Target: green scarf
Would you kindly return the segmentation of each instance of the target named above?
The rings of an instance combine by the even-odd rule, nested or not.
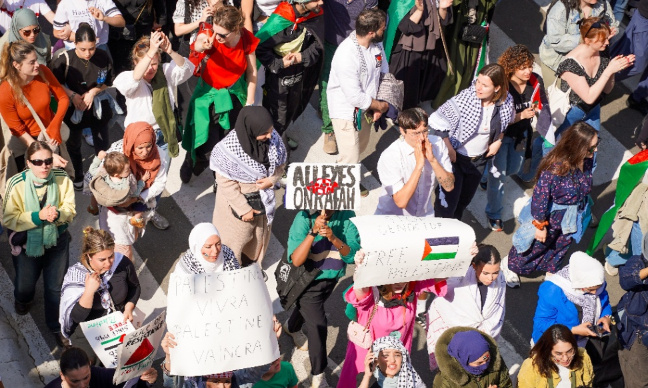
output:
[[[47,199],[45,204],[59,207],[59,188],[55,181],[53,170],[52,169],[46,179],[42,179],[35,177],[31,170],[27,170],[25,174],[25,211],[32,213],[41,211],[40,202],[36,190],[36,183],[40,186],[46,185],[46,191]],[[30,257],[39,257],[43,255],[46,248],[54,247],[57,243],[58,237],[58,230],[55,224],[43,220],[41,223],[34,228],[27,231],[26,255]]]
[[[176,130],[176,122],[173,110],[171,106],[169,93],[167,85],[167,81],[161,66],[159,66],[155,75],[151,81],[151,85],[153,90],[152,97],[152,110],[157,123],[162,131],[165,140],[168,144],[168,150],[171,157],[178,157],[179,148],[175,130]]]
[[[384,45],[385,53],[388,61],[390,60],[391,52],[394,45],[400,21],[406,16],[415,4],[415,0],[404,0],[402,1],[391,1],[390,5],[387,12],[389,17],[389,23],[385,32]]]

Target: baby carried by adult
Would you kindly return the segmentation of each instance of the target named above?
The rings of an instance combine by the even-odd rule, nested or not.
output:
[[[92,195],[91,203],[87,211],[95,215],[99,213],[97,205],[108,207],[118,207],[122,211],[131,212],[130,224],[138,228],[143,228],[145,224],[143,212],[148,210],[147,206],[141,200],[135,201],[125,208],[117,205],[122,205],[130,199],[138,198],[145,186],[145,182],[150,178],[150,172],[146,171],[139,181],[130,169],[130,161],[127,156],[119,152],[108,152],[100,151],[88,170],[92,177],[88,187]],[[151,202],[156,200],[152,197]]]

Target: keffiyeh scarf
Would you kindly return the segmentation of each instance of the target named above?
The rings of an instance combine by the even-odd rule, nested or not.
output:
[[[206,270],[200,261],[189,249],[184,253],[179,262],[179,268],[188,274],[197,274],[206,273]],[[223,271],[230,271],[239,269],[240,266],[233,252],[229,247],[222,245],[220,256],[221,254],[224,258],[223,267]]]
[[[397,387],[402,388],[425,387],[420,377],[413,367],[411,363],[409,352],[398,338],[390,336],[386,336],[377,339],[373,342],[372,349],[377,356],[382,349],[394,349],[400,351],[402,355],[402,362],[400,371],[397,375],[398,381]],[[374,376],[378,379],[380,371],[377,366],[374,371]]]
[[[228,179],[243,183],[254,184],[257,180],[271,176],[275,173],[276,168],[286,163],[287,159],[287,154],[284,144],[276,130],[273,130],[268,152],[269,168],[266,167],[252,158],[244,151],[239,142],[236,132],[232,131],[221,141],[215,146],[212,152],[210,160],[210,168]],[[274,186],[260,191],[260,195],[264,205],[268,221],[268,225],[272,225],[275,209],[275,199]]]
[[[92,272],[81,263],[77,263],[68,269],[63,281],[59,311],[59,322],[61,326],[61,332],[68,340],[73,333],[72,329],[74,325],[70,316],[73,308],[79,300],[84,292],[86,276]],[[120,253],[114,251],[114,261],[109,271],[101,275],[101,284],[97,292],[100,294],[102,307],[109,312],[114,312],[114,305],[109,290],[109,281],[114,274],[117,268],[124,256]]]
[[[476,96],[475,85],[475,80],[472,85],[462,91],[457,95],[446,102],[439,108],[438,112],[447,123],[450,130],[449,138],[454,149],[458,149],[461,145],[465,144],[472,135],[477,131],[482,120],[489,120],[492,118],[482,118],[483,112],[482,101]],[[501,132],[507,127],[513,115],[513,109],[512,98],[509,93],[504,103],[499,105],[499,114],[501,122]]]

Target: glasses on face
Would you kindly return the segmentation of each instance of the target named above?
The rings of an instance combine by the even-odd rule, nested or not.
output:
[[[30,30],[21,30],[23,35],[26,37],[30,37],[32,33],[35,35],[39,34],[40,32],[40,27],[36,27]]]
[[[407,133],[415,137],[420,137],[418,136],[423,135],[427,136],[429,132],[429,129],[423,129],[425,130],[416,131],[408,130]]]
[[[53,159],[51,156],[50,158],[44,159],[38,159],[30,160],[30,163],[34,165],[39,167],[43,165],[44,164],[48,166],[53,164]]]
[[[588,149],[588,152],[591,154],[593,154],[597,149],[601,141],[601,140],[600,136],[597,141],[596,145],[593,146]]]
[[[223,40],[227,39],[227,37],[234,31],[231,31],[226,34],[223,34],[215,32],[215,35],[221,39]]]
[[[571,359],[575,354],[575,349],[572,347],[569,351],[565,352],[552,352],[552,357],[556,360],[560,360]]]

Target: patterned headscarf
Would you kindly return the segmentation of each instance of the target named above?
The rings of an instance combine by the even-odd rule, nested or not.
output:
[[[398,338],[390,336],[387,336],[376,339],[373,343],[372,348],[374,353],[376,354],[385,349],[394,349],[400,351],[402,355],[402,362],[400,372],[397,374],[398,382],[397,388],[410,388],[419,386],[422,382],[421,378],[412,366],[410,356],[408,351],[401,341]],[[379,369],[377,366],[373,374],[375,375],[379,373]]]

